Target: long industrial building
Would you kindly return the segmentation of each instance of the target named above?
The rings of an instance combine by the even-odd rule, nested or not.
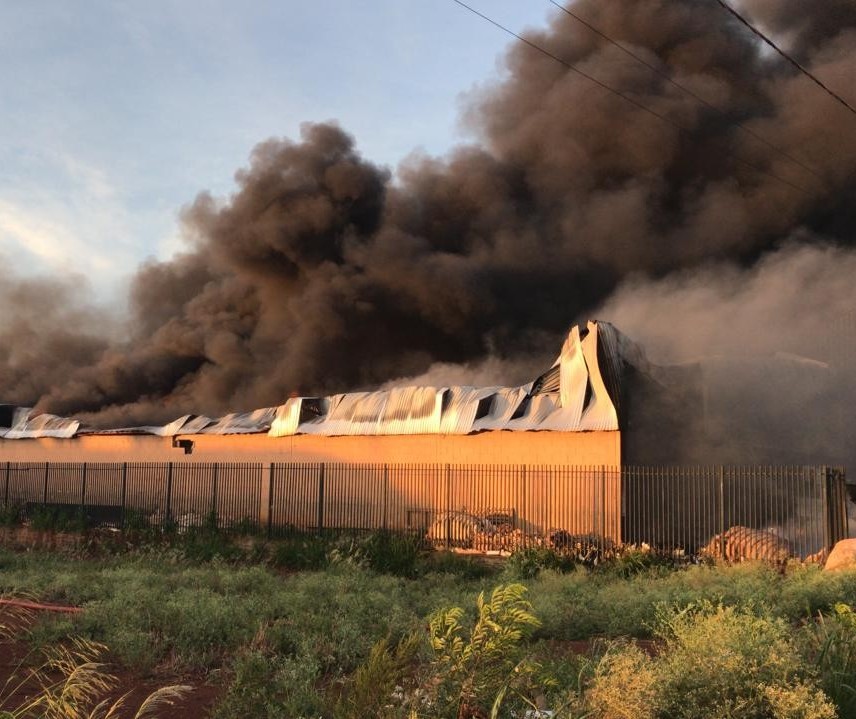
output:
[[[0,407],[0,459],[7,461],[95,462],[114,461],[218,461],[379,463],[532,464],[619,466],[621,462],[621,400],[628,363],[643,357],[638,348],[608,323],[589,322],[585,328],[572,327],[552,368],[532,382],[518,387],[404,387],[372,392],[356,392],[323,397],[292,397],[281,405],[218,418],[187,415],[166,425],[95,430],[86,428],[77,420],[42,414],[32,417],[28,408]]]
[[[178,517],[187,525],[213,515],[222,527],[244,522],[269,529],[393,529],[419,532],[430,539],[475,548],[506,548],[510,536],[562,542],[590,536],[600,543],[630,541],[697,550],[728,530],[774,534],[796,554],[807,557],[848,532],[842,473],[828,465],[847,463],[847,413],[835,412],[836,369],[823,362],[790,355],[738,360],[718,358],[669,367],[651,365],[641,348],[607,322],[591,322],[569,330],[553,366],[530,383],[512,387],[402,387],[321,397],[292,397],[281,405],[215,418],[189,414],[163,426],[92,429],[73,419],[33,413],[29,409],[0,404],[0,480],[5,508],[46,506],[86,513],[91,520],[116,524],[130,507],[157,521]],[[651,470],[650,464],[685,465]]]

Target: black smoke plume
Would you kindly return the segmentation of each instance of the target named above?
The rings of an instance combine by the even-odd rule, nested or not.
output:
[[[557,336],[574,320],[593,310],[632,272],[656,278],[718,260],[749,267],[784,241],[851,245],[856,224],[856,118],[762,46],[714,2],[691,0],[580,0],[573,10],[721,110],[710,110],[561,12],[528,38],[682,127],[669,125],[521,43],[508,49],[503,77],[471,98],[463,117],[477,139],[442,158],[411,156],[399,167],[396,178],[360,155],[352,138],[334,123],[305,125],[299,142],[273,139],[256,146],[232,196],[222,201],[204,192],[182,212],[188,247],[185,255],[144,265],[133,280],[127,340],[109,343],[87,329],[70,337],[47,325],[25,358],[12,351],[21,335],[7,329],[0,397],[101,425],[164,421],[186,412],[213,414],[281,403],[291,393],[314,394],[368,387],[399,377],[419,375],[435,363],[462,363],[541,352],[555,354]],[[846,94],[856,76],[856,6],[852,2],[806,3],[789,0],[746,0],[741,9],[781,40],[800,62]],[[739,123],[795,156],[815,173],[808,172],[739,128]]]

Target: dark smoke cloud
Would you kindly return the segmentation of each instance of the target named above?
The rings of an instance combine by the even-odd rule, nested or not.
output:
[[[7,269],[0,269],[0,315],[0,384],[3,402],[23,405],[63,384],[81,368],[95,364],[109,347],[111,336],[118,328],[114,318],[85,300],[89,290],[81,277],[57,278],[20,278]]]
[[[218,200],[203,192],[183,213],[189,251],[169,261],[144,265],[133,284],[128,342],[93,349],[64,373],[47,353],[25,389],[0,381],[2,396],[37,402],[39,409],[80,416],[96,424],[169,420],[184,412],[218,413],[280,403],[288,395],[350,390],[425,372],[433,363],[464,363],[543,350],[546,362],[555,354],[557,334],[601,303],[630,272],[656,277],[724,258],[746,267],[803,227],[799,242],[852,243],[856,181],[856,120],[790,67],[763,50],[754,38],[715,4],[688,0],[575,2],[574,10],[723,110],[721,114],[709,110],[561,13],[531,39],[687,129],[682,133],[519,43],[508,51],[503,79],[475,94],[464,114],[478,141],[440,158],[413,156],[404,161],[393,184],[390,173],[361,157],[352,138],[333,123],[305,125],[299,142],[272,139],[256,147],[232,197]],[[824,5],[782,0],[755,0],[742,6],[772,31],[786,33],[788,47],[819,75],[839,80],[856,76],[856,5],[837,1],[832,23]],[[814,167],[818,179],[738,130],[739,121]],[[806,189],[801,192],[739,161],[737,157]]]

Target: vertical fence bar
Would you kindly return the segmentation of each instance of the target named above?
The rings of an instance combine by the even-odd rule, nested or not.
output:
[[[526,527],[527,507],[527,474],[526,465],[520,465],[519,473],[520,479],[520,501],[521,507],[520,526],[522,538],[522,543],[524,547],[529,547],[529,534]]]
[[[606,470],[604,464],[600,466],[600,506],[601,510],[600,515],[600,551],[604,552],[606,545]]]
[[[121,529],[124,530],[126,523],[126,497],[127,475],[127,462],[122,463],[121,484]]]
[[[725,504],[724,481],[724,468],[721,464],[718,468],[719,502],[719,535],[720,539],[719,544],[719,555],[721,559],[725,559]]]
[[[268,503],[268,509],[266,527],[267,538],[270,539],[272,535],[273,523],[274,497],[276,478],[276,474],[278,466],[273,463],[269,463],[269,470]]]
[[[317,534],[321,535],[324,527],[324,506],[325,484],[325,472],[326,466],[324,462],[319,465],[318,489],[317,498],[317,514],[316,518]]]
[[[445,542],[447,551],[451,546],[451,529],[452,525],[451,512],[451,466],[448,464],[445,465],[445,510],[446,522],[445,535],[446,537]]]
[[[166,487],[165,510],[165,521],[170,523],[171,517],[172,484],[173,482],[173,463],[169,461],[167,468],[167,482]]]
[[[85,461],[82,465],[81,476],[81,489],[80,506],[81,514],[85,512],[86,489],[87,487],[87,464]]]
[[[6,465],[5,479],[4,500],[4,507],[8,508],[9,504],[9,489],[11,469],[11,462],[7,460]]]
[[[389,465],[385,463],[383,466],[383,497],[382,520],[382,527],[385,532],[388,528],[388,514],[389,492]]]
[[[213,465],[212,487],[211,518],[213,519],[215,527],[219,527],[219,521],[217,508],[218,494],[218,485],[219,465],[216,461]]]
[[[43,505],[47,505],[48,491],[48,484],[49,470],[50,466],[49,462],[45,462],[44,478],[43,499]]]
[[[822,498],[822,508],[824,545],[828,551],[832,546],[832,533],[830,503],[830,486],[829,479],[823,467],[815,467],[813,472]]]
[[[834,470],[836,480],[837,494],[838,500],[839,516],[841,523],[841,531],[838,540],[849,538],[848,516],[847,507],[847,498],[845,482],[845,475],[841,469]]]

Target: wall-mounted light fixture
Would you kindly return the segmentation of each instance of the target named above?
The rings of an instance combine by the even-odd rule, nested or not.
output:
[[[186,439],[180,439],[177,437],[173,437],[172,442],[172,448],[182,448],[187,455],[191,454],[193,449],[194,444],[192,440]]]

